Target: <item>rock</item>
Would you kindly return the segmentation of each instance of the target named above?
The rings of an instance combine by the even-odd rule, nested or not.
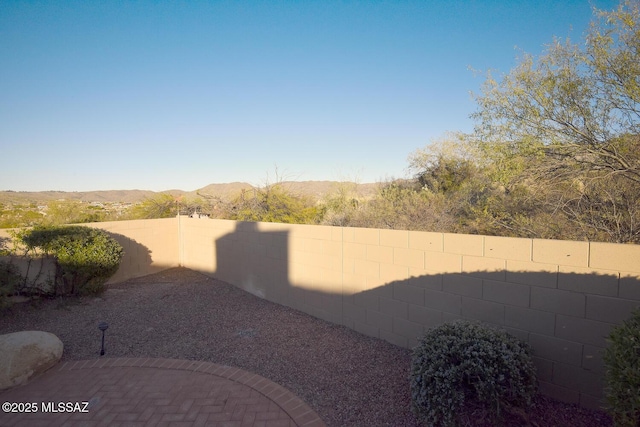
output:
[[[52,333],[40,331],[25,331],[0,335],[0,390],[23,384],[35,375],[43,372],[55,365],[61,358],[63,351],[63,345],[59,338]]]

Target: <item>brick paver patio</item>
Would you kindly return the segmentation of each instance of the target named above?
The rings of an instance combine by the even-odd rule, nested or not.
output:
[[[9,402],[34,403],[38,413],[0,413],[0,426],[88,426],[230,426],[273,427],[288,426],[322,427],[326,425],[309,406],[285,388],[263,377],[237,368],[206,362],[169,359],[119,358],[100,358],[92,360],[63,362],[26,384],[0,393],[0,403]],[[71,409],[76,412],[58,412],[60,402],[64,402],[62,410]]]

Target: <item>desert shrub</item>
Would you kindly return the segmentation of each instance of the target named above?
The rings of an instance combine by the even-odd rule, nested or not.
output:
[[[636,309],[630,318],[612,330],[609,337],[610,345],[605,351],[604,356],[606,371],[606,399],[609,406],[609,410],[617,426],[630,426],[635,427],[640,426],[640,309]]]
[[[458,320],[429,330],[413,350],[410,378],[413,411],[422,421],[432,426],[445,426],[456,425],[465,402],[480,406],[487,411],[493,419],[499,419],[502,408],[529,407],[536,392],[536,375],[529,346],[505,332],[467,321]]]
[[[294,194],[281,184],[274,184],[249,192],[243,192],[231,202],[227,209],[226,217],[233,220],[253,222],[257,221],[302,224],[314,224],[319,214],[319,210],[315,205],[311,198]]]
[[[18,237],[26,246],[29,252],[37,252],[55,257],[56,263],[55,293],[61,295],[90,294],[101,292],[104,288],[104,283],[117,271],[123,254],[123,250],[119,243],[103,230],[80,226],[48,226],[38,227],[22,232]]]
[[[9,261],[0,260],[0,308],[7,306],[7,298],[15,293],[19,289],[23,279],[17,266]]]

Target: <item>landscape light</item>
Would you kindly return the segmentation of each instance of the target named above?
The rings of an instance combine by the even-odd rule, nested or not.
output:
[[[102,345],[100,355],[101,356],[105,354],[104,346],[104,342],[105,332],[108,328],[109,325],[105,322],[100,322],[98,326],[99,330],[103,331],[102,332]]]

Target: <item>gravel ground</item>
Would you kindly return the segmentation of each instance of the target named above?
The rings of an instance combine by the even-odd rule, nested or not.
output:
[[[106,355],[110,357],[150,357],[201,360],[238,367],[261,375],[287,388],[307,402],[330,427],[363,426],[419,426],[411,411],[408,375],[411,357],[410,351],[377,339],[364,336],[349,329],[320,320],[298,311],[260,299],[233,286],[184,268],[177,268],[110,286],[100,298],[49,300],[14,305],[0,314],[0,334],[25,330],[41,330],[55,333],[64,344],[63,360],[77,360],[98,357],[101,332],[96,327],[101,320],[109,323],[105,341]],[[585,410],[547,398],[539,397],[527,420],[514,414],[506,419],[505,425],[558,426],[608,426],[612,423],[605,413]],[[471,412],[469,425],[484,426],[482,412]]]

